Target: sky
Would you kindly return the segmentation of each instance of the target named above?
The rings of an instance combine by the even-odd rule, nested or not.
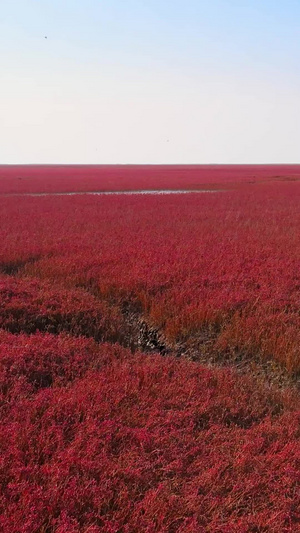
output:
[[[0,164],[46,163],[153,164],[300,163],[300,0],[10,0],[0,0]]]

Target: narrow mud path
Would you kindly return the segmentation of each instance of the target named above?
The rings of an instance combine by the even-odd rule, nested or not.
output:
[[[143,313],[136,310],[130,303],[127,302],[123,307],[122,312],[126,326],[126,334],[123,341],[124,347],[130,348],[132,352],[140,351],[146,353],[158,353],[164,357],[168,355],[187,359],[198,363],[206,367],[229,368],[234,369],[238,374],[249,375],[259,382],[264,384],[269,387],[273,387],[281,389],[293,389],[300,393],[300,374],[292,375],[283,367],[273,360],[262,359],[258,356],[251,355],[241,352],[234,355],[216,350],[214,346],[218,333],[213,331],[213,329],[203,328],[198,334],[193,336],[186,341],[174,343],[170,343],[163,333],[151,325]]]
[[[163,332],[153,326],[139,304],[130,300],[124,300],[108,301],[99,294],[97,285],[88,287],[85,286],[78,288],[97,300],[119,310],[121,318],[120,330],[111,333],[109,323],[105,326],[95,323],[90,328],[89,316],[79,318],[83,325],[76,324],[76,314],[71,320],[69,316],[62,314],[60,319],[61,309],[55,315],[55,320],[50,312],[40,318],[39,307],[32,313],[28,315],[28,328],[26,321],[27,312],[25,307],[21,309],[10,310],[11,318],[3,328],[15,334],[23,332],[31,335],[37,331],[50,332],[57,335],[64,332],[73,336],[81,335],[92,338],[99,343],[107,342],[119,344],[125,348],[129,348],[133,353],[138,351],[149,354],[158,353],[163,356],[172,356],[185,358],[207,367],[232,368],[240,374],[247,374],[269,387],[296,389],[300,393],[300,374],[294,375],[289,374],[285,368],[281,366],[272,359],[262,359],[258,355],[245,353],[241,350],[237,353],[232,354],[216,349],[216,341],[220,332],[212,327],[203,327],[187,339],[176,342],[170,342]],[[27,261],[3,264],[0,268],[0,272],[12,278],[22,280],[22,270],[26,264],[37,261],[40,257],[30,257]],[[21,320],[22,327],[17,326],[23,312],[25,321]],[[0,317],[5,318],[5,307],[3,306]],[[11,290],[11,298],[14,298],[14,290]],[[16,324],[12,318],[16,312]]]

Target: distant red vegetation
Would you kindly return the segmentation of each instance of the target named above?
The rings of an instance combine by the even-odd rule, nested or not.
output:
[[[16,166],[0,165],[0,193],[45,192],[93,191],[104,190],[164,189],[203,189],[206,184],[211,188],[218,188],[222,185],[227,188],[235,187],[240,183],[252,183],[273,180],[300,180],[300,165],[182,165],[121,165],[117,166],[101,165],[38,165]]]

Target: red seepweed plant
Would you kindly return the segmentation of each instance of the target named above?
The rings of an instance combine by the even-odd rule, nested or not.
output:
[[[133,354],[117,345],[98,345],[88,339],[38,334],[30,336],[1,333],[0,341],[2,431],[1,436],[1,530],[11,533],[38,531],[128,531],[186,532],[205,531],[270,531],[275,532],[298,531],[300,526],[299,503],[299,405],[290,394],[267,391],[249,378],[238,377],[229,370],[209,369],[194,363],[167,357]]]

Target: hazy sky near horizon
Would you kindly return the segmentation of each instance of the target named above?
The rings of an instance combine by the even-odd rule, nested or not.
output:
[[[300,0],[39,0],[0,0],[0,163],[300,163]]]

